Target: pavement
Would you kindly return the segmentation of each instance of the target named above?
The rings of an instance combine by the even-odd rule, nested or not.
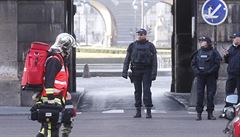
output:
[[[176,101],[181,105],[187,110],[191,112],[195,112],[195,106],[191,106],[189,105],[190,93],[174,93],[169,92],[165,93],[165,95],[166,96]],[[217,113],[221,112],[225,104],[221,104],[223,103],[219,104],[215,104],[215,112],[219,112]]]
[[[129,81],[123,79],[119,77],[94,77],[85,79],[83,78],[79,78],[78,76],[77,81],[77,88],[78,92],[81,92],[81,95],[84,96],[86,92],[90,91],[94,91],[100,93],[101,90],[106,90],[107,92],[111,91],[111,94],[114,90],[122,94],[123,95],[124,94],[123,90],[128,90],[126,93],[127,95],[129,91],[129,88],[133,88]],[[153,96],[158,96],[158,94],[160,94],[170,99],[175,101],[179,104],[183,106],[186,110],[194,112],[196,107],[190,106],[189,107],[189,103],[190,93],[172,93],[168,91],[170,91],[171,77],[169,76],[160,76],[156,79],[160,79],[158,82],[158,80],[153,82],[152,90],[153,94]],[[30,107],[7,106],[0,106],[0,115],[29,115],[30,113]],[[225,104],[217,104],[215,107],[215,111],[220,112]],[[100,84],[96,84],[100,82],[101,80],[101,83],[110,84],[113,86],[108,86],[106,85],[104,86]],[[163,107],[161,106],[155,106],[161,108]],[[111,83],[108,82],[111,81]],[[125,85],[122,84],[126,83],[125,84]],[[93,85],[90,84],[92,83]]]

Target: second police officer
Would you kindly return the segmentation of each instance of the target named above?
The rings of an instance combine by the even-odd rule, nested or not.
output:
[[[228,78],[227,77],[225,92],[226,90],[226,96],[232,94],[234,94],[235,89],[237,89],[237,93],[240,98],[240,45],[240,32],[236,32],[238,33],[235,33],[231,36],[230,37],[232,40],[232,44],[229,48],[229,49],[224,51],[224,62],[228,64],[227,70]],[[224,112],[224,108],[223,110],[223,112],[220,116],[220,118],[223,118],[225,116]],[[225,107],[228,107],[232,105],[228,103],[226,103]]]
[[[134,91],[135,99],[136,114],[133,118],[137,118],[141,117],[142,97],[142,93],[143,95],[143,101],[145,106],[147,110],[146,118],[152,118],[151,111],[152,106],[153,108],[152,99],[151,95],[152,96],[150,88],[151,88],[152,81],[156,79],[157,73],[157,60],[156,49],[154,45],[146,39],[147,32],[145,29],[141,29],[137,31],[138,37],[138,39],[130,44],[127,50],[127,54],[124,63],[122,75],[125,78],[127,78],[128,76],[129,63],[132,72],[130,76],[129,76],[131,80],[134,84],[135,92]]]
[[[213,116],[214,104],[214,95],[215,97],[217,83],[218,73],[220,66],[221,57],[217,50],[215,50],[212,46],[212,42],[210,38],[205,36],[203,36],[198,39],[199,41],[200,48],[194,55],[192,59],[191,65],[194,73],[197,78],[197,105],[196,103],[197,119],[195,120],[202,120],[202,116],[201,115],[203,111],[204,105],[203,103],[204,101],[205,85],[207,89],[207,107],[206,111],[208,112],[208,118],[209,120],[213,120],[217,119]]]

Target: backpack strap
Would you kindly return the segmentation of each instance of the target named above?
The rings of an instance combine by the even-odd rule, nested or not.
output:
[[[64,61],[63,57],[59,54],[54,54],[53,57],[58,59],[60,61],[61,65],[64,65]]]
[[[47,59],[46,61],[45,64],[48,60],[48,59],[53,58],[55,58],[60,61],[61,65],[64,65],[64,61],[62,56],[59,54],[52,54],[54,55],[50,55]]]

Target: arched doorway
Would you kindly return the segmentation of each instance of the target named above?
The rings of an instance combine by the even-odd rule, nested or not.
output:
[[[157,48],[163,48],[167,49],[171,48],[171,37],[173,30],[173,16],[171,13],[171,5],[166,3],[160,2],[158,3],[157,3],[148,9],[144,17],[144,21],[146,25],[146,29],[147,29],[149,33],[148,37],[149,36],[150,41],[154,41],[153,42]]]
[[[85,0],[83,1],[79,0],[75,0],[74,2],[77,8],[77,11],[75,16],[74,17],[74,24],[75,28],[74,31],[76,35],[76,38],[80,45],[95,46],[107,46],[107,47],[111,46],[113,36],[114,32],[113,30],[114,26],[113,25],[113,21],[112,17],[110,13],[106,7],[100,3],[96,1],[89,1]]]

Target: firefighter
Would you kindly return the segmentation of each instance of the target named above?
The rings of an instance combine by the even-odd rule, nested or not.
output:
[[[141,29],[136,32],[138,35],[138,40],[135,41],[130,44],[127,50],[127,54],[124,63],[123,67],[122,76],[123,78],[127,79],[129,66],[130,64],[132,73],[131,72],[129,76],[131,80],[134,84],[135,92],[134,91],[135,98],[136,116],[135,114],[134,118],[141,118],[142,96],[143,93],[143,101],[146,108],[147,109],[146,118],[152,118],[151,111],[152,106],[153,108],[151,90],[150,90],[152,83],[152,81],[156,79],[157,73],[157,58],[156,49],[154,45],[146,39],[147,32],[145,29]]]
[[[196,107],[197,115],[197,121],[202,120],[201,114],[202,114],[204,106],[203,101],[204,101],[205,85],[207,88],[207,104],[208,120],[215,120],[217,119],[213,116],[214,104],[214,95],[215,97],[217,83],[218,73],[220,66],[221,57],[217,50],[215,50],[212,46],[212,42],[210,38],[206,36],[203,36],[198,39],[201,47],[194,55],[192,59],[191,65],[194,73],[197,78],[197,103]]]
[[[40,96],[36,101],[36,105],[31,109],[39,109],[38,114],[38,121],[42,123],[41,129],[37,135],[37,137],[59,137],[59,130],[63,119],[67,116],[65,113],[66,107],[71,108],[65,103],[72,102],[68,99],[67,101],[67,95],[69,74],[67,64],[67,57],[69,56],[71,49],[75,44],[75,40],[70,34],[64,33],[60,33],[56,38],[55,43],[51,46],[49,51],[50,55],[47,59],[45,63],[45,69],[44,84],[43,89]],[[67,129],[67,131],[63,133],[64,137],[68,137],[72,127],[72,123],[70,122],[67,124],[63,124],[65,129]],[[54,114],[52,118],[47,118],[45,121],[45,117],[40,115],[47,110],[50,111],[52,108]],[[57,115],[60,113],[63,113],[63,117]],[[68,114],[74,114],[72,106],[71,113]],[[58,112],[55,115],[55,111],[60,111]],[[73,117],[73,115],[70,116]]]

